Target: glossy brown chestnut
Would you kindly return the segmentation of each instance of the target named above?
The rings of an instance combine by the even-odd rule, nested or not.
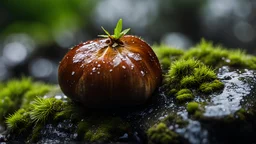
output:
[[[162,77],[161,67],[160,66],[159,61],[155,54],[149,45],[139,38],[131,35],[123,35],[116,43],[110,38],[104,38],[82,43],[72,48],[64,57],[60,63],[58,73],[59,84],[63,92],[70,98],[83,104],[84,106],[92,108],[97,108],[131,106],[142,104],[150,97],[156,88],[160,85]]]

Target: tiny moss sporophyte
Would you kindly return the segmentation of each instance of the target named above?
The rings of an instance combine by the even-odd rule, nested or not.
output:
[[[95,108],[116,107],[140,105],[146,102],[152,94],[161,83],[162,77],[162,71],[157,57],[150,46],[146,42],[135,36],[131,35],[126,35],[130,29],[126,29],[122,32],[122,19],[120,19],[117,24],[113,35],[110,35],[110,33],[102,27],[106,35],[100,35],[102,38],[81,43],[72,48],[64,57],[60,63],[58,73],[58,78],[60,87],[64,93],[73,100],[81,103],[86,107]]]

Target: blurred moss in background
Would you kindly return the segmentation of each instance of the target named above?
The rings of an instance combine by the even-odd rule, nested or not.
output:
[[[200,41],[202,37],[215,43],[220,44],[230,48],[241,48],[251,53],[255,53],[255,32],[256,2],[249,0],[182,0],[166,0],[162,1],[150,0],[69,0],[9,0],[0,2],[0,80],[7,80],[13,77],[19,77],[23,75],[31,76],[37,79],[53,83],[57,83],[57,71],[59,62],[67,51],[73,46],[83,41],[96,38],[102,31],[100,26],[104,26],[107,30],[111,31],[119,18],[123,18],[124,24],[124,28],[131,27],[131,34],[140,36],[151,44],[158,44],[163,43],[173,47],[187,49]]]

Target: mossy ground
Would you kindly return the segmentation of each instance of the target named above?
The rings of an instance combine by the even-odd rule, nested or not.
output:
[[[85,114],[81,111],[82,107],[76,105],[68,99],[57,99],[53,96],[55,96],[56,86],[44,84],[42,83],[34,82],[29,78],[23,78],[19,80],[11,80],[6,83],[1,83],[2,90],[0,93],[0,97],[5,100],[0,107],[0,113],[2,114],[1,121],[3,125],[7,124],[6,125],[8,133],[12,135],[11,139],[12,138],[18,138],[25,141],[30,142],[36,142],[40,137],[42,129],[48,124],[56,124],[64,120],[71,120],[70,123],[71,124],[77,125],[77,130],[72,132],[74,133],[77,132],[79,140],[90,142],[100,141],[104,142],[116,139],[126,132],[128,132],[129,124],[118,117],[112,116],[100,116],[96,114]]]
[[[68,120],[75,126],[75,130],[70,132],[77,133],[76,140],[88,142],[104,142],[117,141],[120,136],[125,133],[130,134],[131,126],[129,122],[117,116],[107,115],[100,113],[96,113],[80,110],[84,108],[67,99],[55,99],[56,86],[33,81],[29,78],[22,78],[9,81],[5,83],[0,83],[0,121],[3,125],[5,122],[9,134],[15,137],[21,134],[24,141],[31,142],[37,142],[41,135],[40,133],[46,125],[51,124],[56,125],[64,120]],[[216,70],[220,67],[225,65],[236,68],[241,68],[256,69],[256,57],[245,54],[245,52],[238,50],[234,50],[230,51],[219,46],[213,46],[212,43],[202,40],[202,42],[193,48],[187,51],[179,50],[162,45],[159,46],[155,45],[153,47],[163,67],[164,79],[164,90],[167,96],[174,98],[174,103],[183,108],[191,119],[202,119],[205,103],[198,102],[198,96],[201,96],[201,99],[206,99],[208,95],[220,91],[224,88],[223,82],[217,77]],[[173,126],[184,127],[189,123],[178,116],[171,113],[160,122],[155,123],[155,125],[148,129],[147,134],[149,142],[156,143],[178,143],[185,142],[175,130],[168,127]],[[241,109],[231,116],[226,118],[227,121],[234,120],[238,120],[249,121],[251,117],[256,114],[255,110],[247,110]]]

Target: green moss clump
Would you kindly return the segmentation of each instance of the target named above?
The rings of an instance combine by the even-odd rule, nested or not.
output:
[[[14,113],[17,110],[22,107],[23,108],[36,98],[42,96],[47,93],[51,90],[53,86],[40,83],[32,82],[31,78],[27,78],[24,77],[20,80],[16,79],[11,80],[4,84],[1,84],[0,99],[1,99],[0,104],[0,122],[3,122],[6,117],[10,114]]]
[[[176,95],[176,100],[179,102],[183,102],[190,101],[194,99],[194,96],[191,94],[182,94],[177,96]]]
[[[159,123],[159,124],[150,128],[147,132],[147,134],[150,142],[151,141],[153,143],[158,143],[165,144],[174,143],[172,144],[179,143],[179,138],[178,134],[169,129],[168,128],[165,123]]]
[[[115,117],[110,117],[104,118],[104,120],[99,121],[95,121],[95,117],[91,117],[90,119],[84,120],[80,122],[79,122],[77,130],[79,138],[82,138],[81,136],[84,135],[84,138],[83,138],[85,141],[94,142],[105,142],[111,139],[116,139],[121,136],[122,136],[122,134],[126,133],[129,127],[130,127],[128,123],[125,122],[119,118]],[[91,126],[93,125],[94,127]]]
[[[176,79],[180,79],[188,75],[191,75],[193,72],[195,68],[200,67],[198,66],[203,64],[198,61],[193,59],[189,59],[187,60],[178,60],[176,61],[172,64],[170,69],[168,73],[166,78],[169,80]]]
[[[17,110],[20,107],[23,96],[27,91],[31,89],[32,85],[32,83],[31,79],[27,78],[23,78],[20,80],[11,80],[5,85],[4,86],[0,92],[0,100],[1,98],[0,105],[0,121],[3,121],[5,117]]]
[[[43,96],[49,92],[50,92],[53,87],[54,86],[47,85],[40,83],[37,83],[33,84],[32,88],[24,94],[24,98],[22,100],[22,106],[26,106],[27,105],[33,100],[37,97]]]
[[[191,91],[192,90],[186,89],[183,89],[179,90],[176,94],[176,100],[179,102],[183,102],[193,100],[194,97]]]
[[[52,117],[57,111],[61,111],[63,107],[63,101],[55,99],[56,98],[46,98],[48,99],[37,98],[34,102],[34,103],[30,105],[31,106],[23,110],[22,108],[17,111],[13,114],[6,118],[6,122],[8,130],[13,131],[20,129],[22,130],[27,128],[32,125],[46,122],[50,117],[51,119],[54,117]]]
[[[188,94],[192,94],[191,90],[189,89],[183,89],[179,90],[176,94],[177,95]]]
[[[178,60],[174,62],[171,66],[169,71],[165,77],[165,81],[166,85],[173,89],[177,91],[175,95],[178,102],[183,102],[190,101],[194,99],[194,96],[191,90],[188,89],[191,89],[196,91],[200,91],[204,93],[207,91],[203,89],[203,88],[207,89],[203,86],[199,84],[204,83],[211,83],[210,88],[212,88],[212,91],[208,92],[210,93],[216,90],[220,90],[223,89],[224,85],[223,83],[218,80],[217,81],[217,76],[213,70],[205,65],[201,62],[197,60],[191,59],[187,59],[189,60]]]
[[[212,92],[220,90],[224,88],[224,84],[218,80],[215,80],[211,82],[202,83],[199,88],[199,91],[203,93],[207,93],[205,94],[209,93],[213,93]]]
[[[197,86],[198,84],[198,80],[194,77],[196,76],[193,76],[189,75],[191,76],[186,76],[182,78],[180,82],[180,86],[183,88],[192,88]]]
[[[196,80],[200,83],[206,81],[211,81],[217,79],[217,76],[215,72],[211,69],[205,65],[203,65],[199,67],[194,69],[194,74],[193,74]]]
[[[55,99],[56,98],[46,98],[48,99],[37,98],[32,105],[32,111],[31,109],[30,114],[32,121],[37,122],[35,123],[42,122],[46,122],[50,116],[52,116],[57,112],[62,110],[63,101]]]
[[[153,45],[152,47],[158,58],[160,62],[161,63],[164,70],[169,68],[171,64],[171,62],[176,60],[181,57],[184,53],[184,51],[179,49],[173,48],[166,45],[162,45],[164,44],[160,45]]]
[[[187,108],[188,113],[192,113],[196,112],[199,108],[199,104],[196,102],[189,102],[187,105],[186,110]]]
[[[25,112],[27,111],[23,109],[19,109],[19,110],[14,113],[15,114],[9,115],[6,119],[6,123],[9,131],[14,132],[17,134],[20,134],[21,133],[31,126],[31,123],[29,113]]]
[[[224,48],[221,46],[215,46],[211,43],[213,42],[208,42],[203,39],[198,45],[193,48],[192,48],[185,53],[184,54],[181,58],[183,59],[187,59],[194,58],[201,61],[206,65],[211,66],[215,68],[217,68],[225,65],[230,66],[241,68],[243,68],[256,69],[255,56],[252,56],[247,54],[243,51],[239,50],[228,50]]]
[[[76,131],[78,135],[78,139],[81,140],[83,140],[85,132],[87,131],[90,132],[88,131],[90,127],[90,122],[89,124],[87,120],[86,122],[83,118],[78,124],[77,126],[77,130]],[[92,136],[91,135],[87,136],[86,134],[85,137],[85,138],[90,139],[88,138]]]
[[[184,120],[183,119],[181,116],[174,114],[170,114],[162,120],[162,122],[169,126],[170,125],[176,125],[177,128],[177,123],[179,127],[182,128],[188,125],[188,121]]]
[[[203,117],[204,109],[202,106],[203,106],[202,103],[200,104],[197,102],[189,102],[186,107],[187,110],[190,115],[194,118],[199,119]]]

